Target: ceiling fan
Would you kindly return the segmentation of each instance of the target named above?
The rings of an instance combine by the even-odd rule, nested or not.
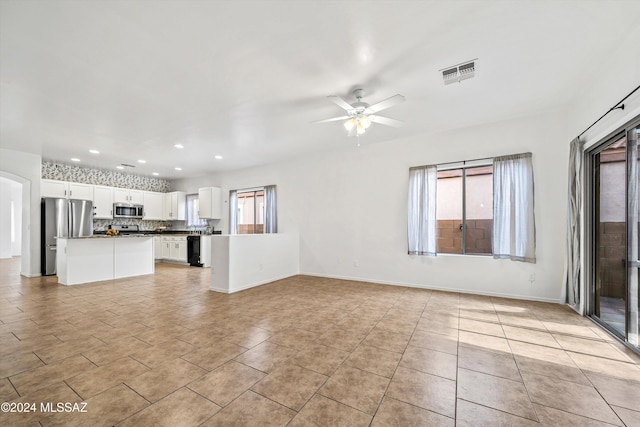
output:
[[[350,104],[340,97],[335,95],[328,96],[329,99],[347,112],[347,115],[313,122],[314,123],[324,123],[345,120],[344,125],[348,132],[348,136],[360,135],[365,133],[372,123],[376,123],[394,127],[401,127],[404,123],[401,121],[376,115],[376,113],[401,103],[405,101],[405,96],[398,94],[372,105],[362,101],[364,94],[364,90],[360,88],[354,90],[353,94],[357,100],[355,103]]]

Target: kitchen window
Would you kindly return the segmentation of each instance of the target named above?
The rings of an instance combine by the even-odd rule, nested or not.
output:
[[[199,218],[198,214],[199,210],[199,198],[198,194],[188,194],[186,197],[186,227],[206,227],[208,224],[208,220]]]

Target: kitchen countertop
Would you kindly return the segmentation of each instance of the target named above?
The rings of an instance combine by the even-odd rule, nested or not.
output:
[[[54,237],[57,239],[67,239],[71,240],[80,239],[94,239],[117,238],[132,238],[143,237],[147,238],[154,237],[154,234],[147,234],[139,233],[137,234],[127,234],[112,236],[104,234],[95,234],[91,236],[86,236],[64,237]]]

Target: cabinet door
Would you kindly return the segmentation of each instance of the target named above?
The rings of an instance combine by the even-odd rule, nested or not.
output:
[[[143,196],[144,214],[143,219],[148,220],[164,220],[163,211],[163,193],[149,192],[144,192]]]
[[[178,247],[177,259],[184,262],[188,262],[188,257],[187,244],[186,237],[177,241]]]
[[[165,259],[170,259],[171,257],[171,246],[173,242],[172,242],[165,238],[162,238],[162,258]]]
[[[113,219],[113,202],[114,198],[113,194],[114,190],[112,187],[102,186],[94,186],[94,195],[93,199],[94,217],[97,219]]]
[[[212,191],[211,186],[207,188],[200,188],[198,192],[199,198],[198,196],[199,202],[199,210],[198,214],[199,218],[203,219],[207,219],[212,218],[211,206],[212,204]]]
[[[129,196],[129,191],[128,189],[118,188],[114,188],[114,202],[117,203],[130,203]]]
[[[163,220],[171,220],[175,218],[173,218],[172,205],[172,198],[176,198],[175,197],[174,193],[164,193],[163,196]]]
[[[173,219],[180,220],[186,220],[186,192],[175,192],[171,194],[176,195],[172,199],[172,205]]]
[[[144,192],[140,190],[129,190],[129,202],[135,204],[143,204],[144,202]]]
[[[218,187],[199,188],[199,217],[203,219],[221,219],[222,207],[221,189]]]
[[[170,246],[170,258],[173,260],[179,260],[179,242],[175,240],[172,240]]]
[[[88,184],[74,183],[69,183],[69,190],[68,194],[70,199],[93,200],[93,185]]]
[[[68,183],[65,181],[49,180],[43,179],[41,182],[40,191],[41,197],[68,198]]]

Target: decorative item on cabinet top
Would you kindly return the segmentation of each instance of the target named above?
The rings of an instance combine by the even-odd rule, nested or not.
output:
[[[158,178],[142,176],[107,170],[82,167],[49,161],[42,161],[41,178],[46,179],[100,185],[137,190],[160,192],[164,193],[170,191],[170,187],[168,181]]]

